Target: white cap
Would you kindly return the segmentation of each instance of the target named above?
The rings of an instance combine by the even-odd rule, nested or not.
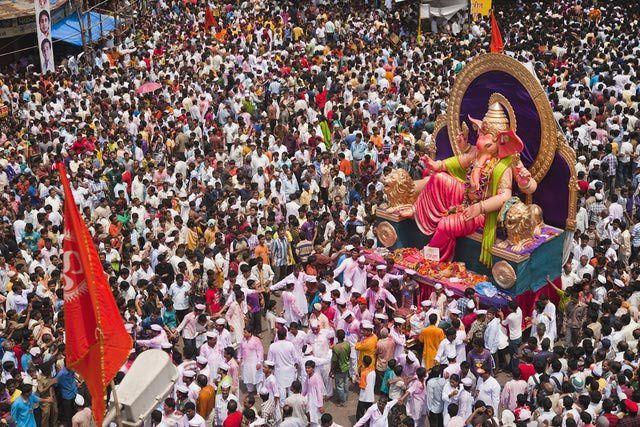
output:
[[[447,351],[447,355],[446,353],[448,359],[456,359],[457,355],[455,348],[451,348]]]
[[[418,363],[418,360],[416,355],[411,351],[410,350],[407,354],[407,361],[409,361],[413,363]]]
[[[228,371],[230,367],[229,366],[228,364],[223,362],[219,365],[219,369],[221,369],[227,371]]]
[[[394,322],[400,325],[402,325],[406,323],[405,319],[398,317],[393,318]]]
[[[154,331],[158,332],[162,331],[162,327],[160,325],[156,324],[153,324],[149,327]]]
[[[624,282],[620,279],[614,279],[614,284],[617,286],[622,288],[626,286],[625,285]]]
[[[408,275],[415,275],[416,273],[417,272],[411,269],[405,269],[405,273]]]
[[[346,305],[348,301],[344,298],[340,297],[336,299],[336,303],[339,305]]]
[[[596,201],[602,201],[603,199],[603,195],[599,193],[596,193],[595,196]]]
[[[350,310],[346,310],[343,314],[342,312],[341,318],[344,319],[345,319],[350,316],[354,316],[354,315]]]
[[[168,349],[172,349],[173,347],[173,345],[171,343],[167,342],[161,344],[161,348],[166,350]]]
[[[195,306],[196,310],[203,311],[207,308],[206,307],[204,304],[196,304]]]
[[[275,320],[275,322],[281,324],[286,325],[287,321],[282,317],[276,317]]]
[[[320,311],[322,308],[321,304],[319,303],[314,303],[313,306],[314,309]]]
[[[386,314],[382,313],[376,313],[374,317],[377,319],[383,320],[387,320],[388,318],[388,316]]]
[[[597,277],[597,281],[602,284],[606,284],[606,280],[605,276],[601,275],[598,275]]]
[[[451,297],[454,296],[454,293],[448,289],[444,289],[446,290],[444,292],[447,297]]]
[[[366,320],[361,323],[361,327],[364,329],[373,329],[373,325],[370,321]]]
[[[330,295],[325,295],[322,297],[322,301],[325,302],[331,302],[332,300]]]
[[[319,322],[315,319],[314,319],[309,322],[309,324],[310,328],[314,329],[319,327]]]
[[[477,314],[480,315],[485,315],[487,314],[487,310],[481,309],[479,310],[477,310]]]
[[[184,385],[180,385],[175,389],[179,392],[184,394],[188,394],[189,393],[189,389]]]
[[[387,266],[383,264],[380,264],[376,266],[376,270],[386,270]]]
[[[467,387],[471,386],[473,383],[472,379],[467,377],[466,377],[461,380],[461,382],[462,384]]]
[[[215,321],[216,325],[219,325],[224,326],[226,324],[226,320],[223,318],[219,318]]]
[[[199,356],[196,358],[196,362],[199,364],[205,365],[209,362],[208,361],[205,357],[201,356]]]
[[[30,354],[35,357],[42,353],[39,347],[32,347],[29,351]]]
[[[471,310],[473,310],[475,307],[475,302],[473,300],[469,300],[467,303],[467,308]]]
[[[76,405],[81,406],[83,406],[85,402],[85,400],[83,396],[77,393],[74,400]]]
[[[352,245],[347,245],[343,248],[347,251],[350,251],[356,248]]]
[[[429,299],[425,300],[424,300],[421,302],[421,306],[426,307],[430,307],[432,304],[431,300],[427,300]]]
[[[351,288],[353,285],[354,284],[350,281],[346,281],[345,280],[344,285],[347,288]]]
[[[454,309],[449,310],[451,314],[460,315],[461,313],[462,312],[458,309],[456,308],[452,308]]]
[[[434,287],[435,289],[439,289],[438,290],[443,288],[443,285],[440,283],[436,283]]]
[[[263,365],[271,368],[275,367],[275,363],[274,362],[270,360],[265,360],[267,361],[264,361]]]
[[[218,335],[217,331],[208,331],[206,334],[206,338],[217,338],[219,334]]]
[[[313,276],[310,277],[304,280],[307,282],[312,283],[317,283],[317,278]]]
[[[359,256],[357,260],[362,263],[366,262],[366,258],[365,257],[361,255],[362,256]]]
[[[184,377],[191,378],[195,377],[196,373],[195,372],[191,370],[188,370],[183,373],[183,375]]]

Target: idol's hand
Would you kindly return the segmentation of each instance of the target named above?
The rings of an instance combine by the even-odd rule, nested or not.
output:
[[[464,153],[468,150],[469,146],[468,139],[468,134],[469,130],[465,122],[462,126],[463,127],[462,132],[458,133],[457,137],[456,138],[456,145],[459,151],[463,153]]]
[[[514,172],[515,178],[517,183],[520,188],[525,188],[529,185],[532,178],[531,173],[526,169],[522,163],[520,163],[515,167]]]
[[[473,219],[480,215],[482,211],[480,203],[476,203],[468,207],[463,211],[463,215],[464,219],[468,221]]]
[[[434,173],[439,172],[439,166],[440,166],[439,162],[434,160],[428,156],[424,156],[422,159],[424,163],[425,169],[425,175],[431,175]]]

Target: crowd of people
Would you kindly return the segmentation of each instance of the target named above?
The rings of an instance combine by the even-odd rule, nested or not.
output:
[[[438,284],[428,300],[418,301],[413,279],[385,264],[370,263],[364,252],[380,246],[373,229],[376,208],[385,201],[381,178],[395,168],[405,168],[414,179],[424,176],[423,156],[434,154],[433,129],[457,74],[471,58],[488,50],[490,29],[485,19],[471,20],[462,15],[417,38],[414,6],[396,2],[294,1],[195,2],[158,0],[137,20],[135,29],[107,42],[90,67],[74,57],[65,58],[53,73],[41,75],[17,62],[0,76],[0,98],[10,109],[10,117],[0,120],[0,356],[0,422],[13,426],[91,425],[90,398],[82,379],[65,366],[62,264],[62,196],[54,161],[66,162],[75,198],[87,222],[135,348],[115,382],[120,382],[138,353],[151,348],[167,351],[180,373],[174,389],[147,422],[154,426],[339,426],[484,426],[625,427],[639,425],[640,374],[638,370],[640,214],[639,10],[635,1],[493,1],[508,53],[525,64],[545,88],[557,120],[576,154],[580,193],[574,246],[553,299],[542,297],[529,317],[513,301],[506,310],[482,307],[472,288],[459,300]],[[142,94],[137,88],[148,82],[160,83],[160,89]]]

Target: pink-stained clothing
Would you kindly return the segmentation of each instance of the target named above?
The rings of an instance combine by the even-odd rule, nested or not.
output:
[[[163,344],[170,344],[166,333],[163,329],[158,335],[150,339],[144,340],[136,340],[136,343],[141,346],[146,347],[150,349],[161,349]]]
[[[198,326],[196,313],[190,312],[185,315],[184,319],[176,329],[176,332],[179,333],[181,332],[184,339],[194,339],[198,336],[197,326]]]
[[[231,393],[235,395],[239,395],[239,384],[240,368],[238,363],[235,359],[231,358],[226,362],[229,367],[228,374],[232,379]]]
[[[264,349],[261,340],[255,336],[251,336],[248,340],[244,338],[240,345],[238,355],[241,368],[241,376],[244,383],[255,385],[259,384],[262,379],[262,364],[264,360]]]
[[[353,309],[355,318],[361,323],[367,320],[371,322],[373,322],[373,316],[372,312],[368,308],[363,311],[360,310],[359,306]]]
[[[302,353],[302,349],[304,344],[305,344],[307,337],[307,333],[299,330],[295,336],[290,332],[288,332],[286,339],[294,344],[295,347],[298,353],[298,357],[301,358],[303,354]]]
[[[506,382],[500,396],[500,401],[505,408],[513,412],[517,405],[517,398],[518,394],[526,394],[528,386],[526,381],[522,380],[511,380]]]
[[[283,309],[284,313],[283,316],[287,323],[288,324],[296,322],[300,322],[304,318],[304,314],[298,306],[296,297],[292,292],[288,291],[284,291],[282,294]]]
[[[368,310],[373,313],[375,310],[375,305],[378,300],[382,300],[387,302],[391,304],[396,304],[397,302],[396,298],[386,289],[381,285],[376,292],[370,288],[365,295],[368,302]]]
[[[229,307],[226,313],[225,318],[229,325],[233,327],[232,335],[232,339],[234,343],[240,343],[243,338],[243,333],[245,325],[243,309],[237,301],[234,301]]]
[[[320,374],[317,371],[312,376],[308,378],[303,388],[302,393],[307,399],[308,410],[311,424],[314,425],[319,425],[321,416],[320,409],[324,406],[323,399],[326,392],[324,384]]]
[[[425,185],[414,205],[416,222],[420,230],[427,235],[433,235],[428,246],[440,248],[440,261],[447,261],[453,257],[457,238],[471,234],[484,225],[484,215],[480,215],[470,220],[464,220],[462,208],[454,213],[448,213],[451,209],[460,206],[464,200],[465,190],[464,183],[445,172],[440,172],[431,176]]]
[[[393,357],[397,359],[398,356],[404,354],[405,350],[404,350],[406,343],[406,338],[405,334],[399,331],[394,327],[389,331],[389,336],[393,341],[395,345]]]
[[[351,291],[357,291],[362,295],[366,291],[367,277],[367,272],[365,268],[360,266],[358,263],[353,263],[349,269],[345,269],[343,276],[343,283],[345,287],[351,286]]]
[[[419,420],[426,412],[426,387],[425,382],[415,378],[409,385],[407,392],[409,392],[409,397],[407,401],[407,408],[406,406],[407,414],[414,420]]]

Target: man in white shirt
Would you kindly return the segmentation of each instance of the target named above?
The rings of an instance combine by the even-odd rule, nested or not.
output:
[[[485,405],[490,406],[496,410],[495,408],[499,408],[499,404],[501,391],[501,387],[497,380],[491,375],[488,369],[480,368],[476,370],[480,376],[478,379],[476,391],[477,395],[476,402],[481,401],[485,403]]]
[[[498,313],[502,320],[500,324],[508,329],[509,349],[509,354],[511,355],[510,364],[511,370],[518,366],[519,362],[516,356],[522,339],[522,325],[523,315],[521,310],[516,301],[511,300],[508,305],[510,312],[505,319],[504,314],[501,310]]]
[[[354,427],[359,427],[367,425],[370,427],[389,427],[388,418],[390,410],[394,407],[398,400],[389,401],[385,396],[381,396],[376,404],[370,406],[368,410],[365,413],[363,417],[358,420]]]

